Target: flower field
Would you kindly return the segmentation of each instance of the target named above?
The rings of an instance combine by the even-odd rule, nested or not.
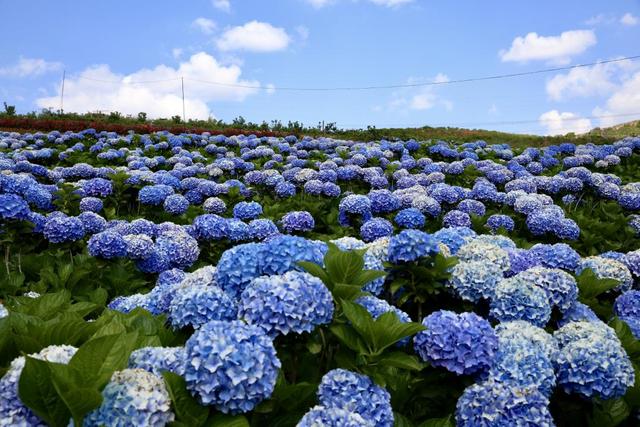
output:
[[[98,132],[90,128],[79,132],[0,133],[0,426],[377,426],[438,427],[455,426],[630,426],[640,424],[640,138],[626,138],[609,145],[563,143],[542,148],[513,148],[506,144],[379,140],[366,143],[325,138],[236,135]]]

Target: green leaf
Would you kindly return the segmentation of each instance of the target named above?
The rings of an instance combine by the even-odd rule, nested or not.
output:
[[[616,317],[610,321],[609,324],[615,331],[630,359],[636,364],[640,364],[640,340],[636,339],[627,323]]]
[[[329,277],[323,268],[317,264],[312,262],[306,261],[299,261],[297,264],[310,274],[318,278],[323,281],[323,283],[329,287],[331,283]]]
[[[394,427],[414,427],[414,425],[409,418],[408,418],[401,414],[397,412],[393,412],[394,418]]]
[[[362,270],[364,266],[364,260],[362,255],[355,251],[341,251],[334,245],[329,243],[329,250],[324,260],[326,268],[326,271],[331,281],[335,283],[351,283],[351,279],[357,276]]]
[[[92,339],[79,348],[79,349],[69,362],[70,367],[78,370],[86,379],[86,383],[96,384],[99,389],[108,383],[114,371],[126,368],[129,356],[134,349],[138,336],[137,332],[125,334],[110,335]]]
[[[426,365],[420,361],[417,357],[400,351],[385,354],[382,358],[377,361],[379,365],[396,367],[397,368],[414,371],[419,371],[423,369]]]
[[[352,284],[361,288],[368,283],[378,278],[386,275],[386,272],[377,270],[363,270],[351,280]]]
[[[359,335],[360,335],[371,350],[375,347],[376,337],[373,329],[374,323],[372,316],[364,307],[359,304],[343,300],[341,303],[345,316]]]
[[[367,352],[366,344],[358,334],[353,328],[347,325],[341,324],[334,324],[330,326],[331,332],[345,345],[352,350],[358,353],[363,353]]]
[[[47,362],[26,356],[25,361],[25,365],[22,371],[18,385],[18,393],[20,400],[42,419],[50,425],[55,427],[60,426],[67,426],[71,417],[71,413],[60,398],[53,383],[51,371]]]
[[[178,422],[185,423],[183,424],[196,427],[203,426],[206,421],[209,414],[209,409],[200,405],[196,399],[187,391],[185,380],[180,376],[174,373],[166,371],[162,373],[164,379],[169,393]]]
[[[99,390],[94,387],[84,385],[84,377],[76,370],[67,365],[49,364],[51,370],[53,383],[58,394],[73,417],[75,425],[82,425],[85,415],[91,411],[99,407],[102,401],[102,396]]]
[[[205,425],[207,427],[250,427],[249,423],[245,416],[241,415],[235,415],[237,416],[222,414],[217,414],[208,419]]]
[[[425,329],[425,327],[419,323],[411,322],[402,322],[392,310],[383,314],[376,319],[373,326],[373,333],[375,348],[379,352],[385,349],[406,337],[413,335]]]
[[[631,413],[631,409],[624,399],[618,398],[595,403],[593,413],[589,420],[589,425],[595,427],[615,427],[628,418]]]
[[[434,418],[426,420],[417,427],[455,427],[455,424],[453,420],[453,415],[448,416],[443,418]]]
[[[579,290],[579,298],[581,302],[588,303],[600,295],[619,286],[619,281],[614,279],[604,279],[598,278],[591,268],[587,268],[578,276],[576,278]]]

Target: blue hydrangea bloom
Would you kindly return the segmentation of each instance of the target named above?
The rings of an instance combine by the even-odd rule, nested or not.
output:
[[[263,240],[268,237],[273,236],[280,233],[276,225],[272,220],[266,219],[255,219],[249,222],[248,227],[249,233],[252,239],[259,240]]]
[[[167,371],[182,375],[184,372],[184,366],[185,362],[184,357],[185,352],[184,347],[144,347],[133,351],[129,357],[128,366],[131,369],[143,369],[158,376],[162,376],[162,372]]]
[[[573,322],[562,327],[553,335],[563,337],[558,340],[560,347],[560,353],[556,361],[557,377],[558,384],[568,393],[574,393],[589,398],[610,399],[623,396],[629,387],[633,385],[635,380],[634,369],[628,356],[615,335],[607,332],[600,334],[590,333],[597,323],[591,322]],[[574,328],[574,323],[583,323],[591,325],[589,329],[575,333],[567,332]]]
[[[5,426],[22,426],[45,427],[48,425],[36,415],[32,410],[22,403],[18,395],[18,385],[21,374],[25,364],[25,358],[21,356],[12,361],[7,371],[0,380],[0,425]],[[64,345],[52,345],[30,356],[37,359],[56,363],[67,364],[73,356],[77,350],[75,347]]]
[[[444,244],[449,248],[452,255],[456,255],[459,249],[466,243],[468,239],[476,236],[476,232],[467,227],[451,227],[449,228],[443,228],[434,233],[433,236],[438,242]]]
[[[138,199],[141,204],[154,206],[158,206],[164,203],[165,199],[170,195],[174,194],[174,189],[170,186],[162,184],[157,184],[159,185],[154,185],[142,187],[139,191],[138,195]]]
[[[490,315],[495,319],[501,322],[515,320],[525,320],[537,326],[544,327],[549,320],[551,313],[551,306],[546,292],[535,284],[516,275],[510,278],[504,279],[498,283],[493,297],[490,303]]]
[[[109,303],[107,307],[112,310],[119,311],[123,313],[128,313],[132,311],[137,308],[149,309],[149,294],[139,294],[135,294],[127,296],[119,296],[115,298]]]
[[[510,268],[504,272],[505,277],[511,277],[519,273],[535,266],[539,265],[539,260],[535,257],[530,254],[529,250],[517,248],[515,249],[511,249],[506,252],[508,252]]]
[[[207,213],[214,214],[219,214],[217,215],[223,214],[226,210],[226,206],[225,202],[221,199],[217,197],[208,197],[203,203],[203,208]]]
[[[79,208],[81,212],[100,212],[103,208],[103,203],[101,199],[94,197],[85,197],[80,200]]]
[[[90,255],[96,257],[106,259],[110,259],[127,256],[127,243],[119,233],[107,230],[96,234],[91,237],[88,242],[88,250]]]
[[[503,277],[503,272],[499,265],[488,263],[484,261],[467,261],[456,264],[451,271],[451,277],[448,284],[460,298],[467,301],[476,302],[483,298],[490,299],[493,295],[497,284]]]
[[[318,389],[318,398],[321,405],[330,408],[337,408],[356,413],[366,420],[371,422],[377,427],[391,427],[394,423],[394,418],[390,400],[390,394],[383,388],[373,383],[369,377],[343,369],[335,369],[324,374]]]
[[[237,313],[237,308],[236,304],[223,290],[216,286],[193,286],[191,287],[181,287],[177,289],[169,306],[168,313],[168,320],[174,328],[182,328],[190,326],[195,329],[212,320],[235,320]]]
[[[106,220],[100,215],[93,212],[82,212],[78,217],[82,224],[83,229],[86,234],[94,234],[103,231],[108,228],[108,224]],[[113,227],[114,231],[119,232],[119,230],[115,227]]]
[[[490,216],[487,220],[486,225],[492,232],[496,232],[501,228],[509,232],[513,231],[515,224],[513,219],[507,215],[495,214]]]
[[[238,321],[227,322],[223,321],[212,321],[204,325],[189,338],[185,346],[185,357],[186,363],[184,376],[189,390],[203,405],[212,405],[221,412],[236,414],[250,411],[263,400],[271,396],[281,364],[271,340],[261,328]]]
[[[578,301],[574,301],[572,305],[568,309],[563,312],[563,316],[558,322],[558,326],[561,327],[571,322],[585,321],[594,322],[598,322],[600,321],[596,314],[592,311],[590,307]]]
[[[466,388],[456,405],[456,423],[458,427],[501,427],[524,426],[549,427],[555,426],[553,419],[548,408],[549,400],[534,387],[522,388],[490,380]]]
[[[171,410],[171,400],[163,380],[155,375],[142,369],[127,369],[120,371],[116,371],[112,376],[110,381],[102,391],[103,400],[100,407],[87,414],[83,425],[92,427],[107,426],[163,426],[173,421],[176,417]]]
[[[558,268],[572,272],[576,269],[581,258],[579,254],[575,250],[565,243],[559,243],[555,244],[537,244],[531,247],[530,251],[531,255],[538,259],[539,263],[544,267],[551,268]]]
[[[103,197],[107,197],[112,193],[113,189],[112,182],[106,179],[102,178],[93,178],[84,182],[82,186],[82,191],[86,196]]]
[[[309,410],[303,417],[295,427],[372,427],[376,426],[373,422],[367,421],[359,414],[338,408],[330,407],[329,408],[319,405],[317,405]]]
[[[81,220],[75,217],[69,217],[65,215],[57,215],[52,217],[47,218],[43,231],[44,237],[52,243],[74,242],[80,239],[84,236],[85,232],[83,228],[83,224]]]
[[[556,359],[559,351],[559,347],[557,341],[551,334],[547,333],[544,329],[537,327],[526,321],[519,320],[500,323],[496,326],[495,330],[498,336],[499,346],[504,346],[515,343],[524,344],[534,346],[536,350],[542,353],[552,361]]]
[[[625,317],[640,318],[640,290],[629,290],[618,296],[615,301],[614,306],[614,312],[616,316],[621,317]]]
[[[622,292],[624,292],[632,288],[633,278],[630,271],[623,263],[615,260],[598,256],[592,256],[582,259],[580,263],[576,269],[576,273],[579,274],[585,269],[590,268],[597,277],[603,279],[612,279],[616,280],[620,283],[615,289]]]
[[[472,224],[471,219],[469,214],[458,210],[451,210],[444,215],[443,220],[443,227],[471,227]]]
[[[226,220],[225,229],[227,239],[233,242],[238,242],[245,241],[250,239],[250,234],[249,227],[246,223],[241,220],[235,218],[231,218]]]
[[[394,263],[415,261],[423,257],[428,257],[436,254],[439,250],[436,240],[430,235],[424,232],[417,230],[410,229],[404,230],[389,239],[388,255],[389,261]]]
[[[281,221],[282,228],[286,233],[304,232],[311,231],[315,226],[315,222],[313,216],[309,212],[305,211],[294,211],[286,213],[282,218]]]
[[[525,281],[530,282],[543,289],[546,293],[552,306],[557,306],[562,311],[569,309],[577,298],[578,290],[576,281],[573,276],[560,269],[552,269],[541,267],[533,267],[516,275],[516,276]]]
[[[493,264],[500,267],[502,271],[507,271],[510,267],[510,261],[508,251],[502,248],[493,242],[482,239],[479,237],[469,241],[460,247],[456,254],[461,262],[474,261],[482,261],[488,264]]]
[[[383,218],[374,218],[365,222],[360,228],[360,235],[365,242],[371,242],[380,238],[392,235],[393,233],[393,226],[390,221]]]
[[[260,264],[264,251],[264,244],[249,243],[235,246],[223,252],[217,266],[215,277],[216,283],[232,298],[237,299],[248,284],[255,278],[261,275]]]
[[[128,258],[135,260],[141,260],[150,257],[153,249],[154,243],[150,236],[143,234],[129,234],[122,237],[122,238],[126,245],[126,254]]]
[[[181,215],[186,212],[190,204],[188,200],[183,196],[179,194],[171,194],[164,200],[163,207],[166,212],[173,215]]]
[[[425,223],[426,219],[424,215],[418,209],[414,208],[407,208],[398,212],[395,217],[394,220],[397,225],[402,228],[413,228],[418,229],[423,227]]]
[[[313,262],[319,265],[323,265],[323,260],[327,247],[324,243],[296,236],[284,235],[278,235],[269,239],[264,243],[263,250],[260,262],[260,269],[261,275],[265,274],[268,275],[283,274],[291,270],[303,271],[301,267],[296,264],[300,261],[306,261]]]
[[[203,214],[194,218],[193,224],[195,235],[197,239],[206,241],[219,240],[226,238],[227,234],[227,221],[226,219],[215,214]]]
[[[311,332],[316,326],[329,323],[332,319],[334,308],[332,296],[321,280],[307,273],[295,271],[291,271],[282,275],[264,276],[254,279],[242,292],[239,303],[238,316],[251,324],[261,327],[267,334],[273,338],[280,334]]]
[[[489,377],[496,381],[503,383],[507,383],[520,388],[535,387],[546,396],[550,396],[556,383],[554,368],[551,358],[537,346],[524,340],[520,340],[508,341],[500,339],[493,365],[489,373]]]
[[[249,220],[254,219],[261,215],[263,210],[261,205],[256,202],[247,202],[243,201],[236,204],[233,209],[233,216],[238,219],[243,220]]]
[[[424,318],[422,323],[427,329],[418,333],[414,338],[414,348],[421,358],[435,366],[444,368],[459,375],[464,374],[472,374],[485,371],[491,367],[498,344],[498,338],[489,322],[474,313],[468,312],[460,314],[445,310],[440,310]]]
[[[179,228],[172,230],[166,231],[158,235],[156,239],[156,245],[159,251],[164,252],[169,255],[170,264],[169,268],[178,268],[183,269],[191,266],[199,258],[200,250],[197,241],[183,229]]]

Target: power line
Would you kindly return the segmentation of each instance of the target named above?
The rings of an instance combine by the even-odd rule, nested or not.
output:
[[[446,85],[511,78],[570,70],[604,64],[633,60],[640,58],[640,54],[613,59],[567,66],[542,69],[537,70],[486,76],[441,81],[423,82],[400,84],[360,86],[324,87],[307,87],[250,85],[229,83],[190,78],[185,78],[185,80],[206,84],[225,87],[264,90],[271,91],[275,90],[286,91],[355,91],[410,88],[421,87]],[[181,80],[181,77],[164,79],[135,81],[121,80],[109,80],[99,79],[83,76],[78,76],[75,78],[92,81],[115,84],[124,84],[128,85],[158,83],[171,81],[176,82]]]
[[[274,90],[287,91],[356,91],[386,89],[393,89],[408,88],[454,84],[510,78],[532,75],[555,72],[587,67],[596,65],[612,63],[636,59],[640,58],[640,55],[630,56],[607,60],[561,67],[550,68],[523,72],[469,78],[452,80],[388,85],[361,86],[345,87],[288,87],[253,85],[247,85],[217,82],[187,78],[187,80],[207,84],[229,87],[252,89]]]

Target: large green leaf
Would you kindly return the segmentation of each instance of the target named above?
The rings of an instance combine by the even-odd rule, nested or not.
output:
[[[199,404],[197,400],[187,391],[185,380],[180,376],[174,373],[166,371],[162,373],[171,399],[177,422],[190,426],[197,427],[204,425],[209,415],[209,409]]]
[[[49,364],[52,375],[53,384],[60,398],[64,403],[73,417],[75,425],[81,425],[86,414],[99,407],[102,401],[102,395],[98,389],[90,385],[85,385],[85,379],[81,373],[67,365]]]
[[[22,371],[18,384],[18,393],[20,400],[42,419],[50,425],[54,427],[61,426],[67,426],[72,415],[64,403],[59,397],[53,382],[52,375],[48,362],[26,356],[25,361],[25,365]]]

